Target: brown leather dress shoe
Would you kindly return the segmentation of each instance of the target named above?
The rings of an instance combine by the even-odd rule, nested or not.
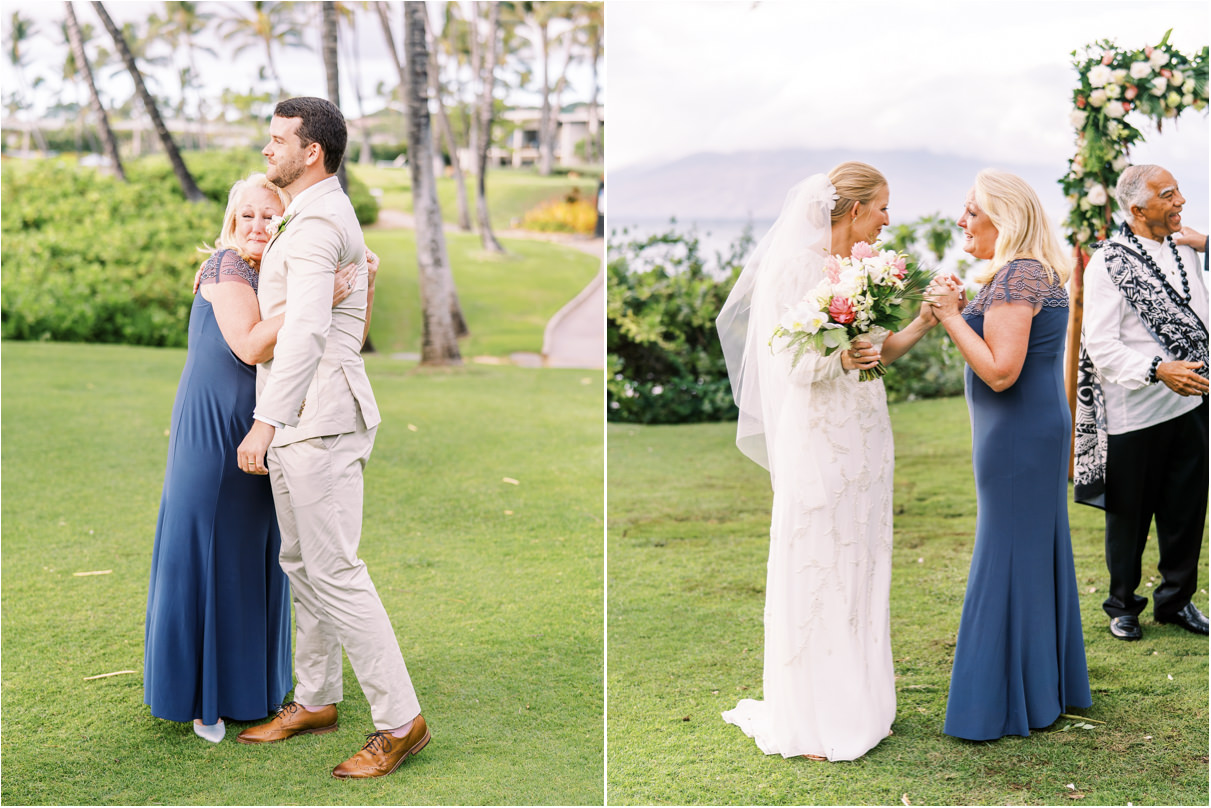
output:
[[[382,776],[392,773],[410,756],[415,755],[430,741],[430,735],[423,717],[418,715],[407,735],[402,738],[397,738],[384,731],[377,731],[368,735],[366,743],[361,750],[352,757],[339,765],[332,772],[333,776],[339,778],[366,778]]]
[[[298,734],[321,734],[338,729],[336,705],[329,705],[318,711],[310,711],[293,701],[283,704],[271,721],[244,730],[238,734],[237,739],[240,743],[250,744],[276,742],[284,740]]]

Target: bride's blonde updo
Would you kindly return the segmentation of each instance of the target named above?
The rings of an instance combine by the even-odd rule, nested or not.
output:
[[[857,161],[847,161],[836,166],[828,173],[829,181],[834,187],[839,198],[831,214],[831,223],[835,224],[852,209],[856,203],[869,204],[884,186],[889,185],[884,175],[871,165]]]

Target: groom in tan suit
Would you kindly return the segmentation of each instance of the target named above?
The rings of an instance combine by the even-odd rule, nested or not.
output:
[[[296,618],[295,695],[269,722],[242,731],[237,740],[246,743],[274,742],[300,734],[337,730],[336,702],[342,701],[342,647],[369,702],[376,730],[361,750],[332,771],[335,777],[372,777],[388,774],[423,748],[430,738],[392,626],[363,563],[357,556],[362,520],[363,468],[370,455],[380,417],[360,353],[367,300],[364,239],[351,204],[334,176],[346,149],[347,129],[341,112],[325,99],[302,97],[279,102],[270,125],[270,142],[264,149],[268,178],[292,198],[262,260],[258,295],[262,319],[285,315],[272,359],[258,366],[255,423],[237,451],[241,469],[252,474],[270,474],[282,538],[280,564],[290,579]],[[342,303],[331,305],[335,268],[357,263],[358,285]]]

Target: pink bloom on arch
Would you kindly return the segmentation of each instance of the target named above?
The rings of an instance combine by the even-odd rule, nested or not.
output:
[[[1082,95],[1078,95],[1076,99],[1076,106],[1079,108],[1084,108],[1086,105],[1086,98]]]
[[[1115,55],[1113,51],[1107,50],[1103,54],[1101,63],[1104,65],[1109,65],[1113,60]]]
[[[1138,87],[1135,85],[1128,85],[1124,93],[1124,98],[1128,100],[1134,99],[1138,94]]]
[[[1147,58],[1151,57],[1154,50],[1151,46],[1146,46],[1144,49],[1144,53]]]
[[[860,260],[875,257],[877,254],[873,247],[867,242],[863,241],[859,241],[854,244],[850,255],[855,259]]]
[[[1163,68],[1158,72],[1164,77],[1168,78],[1172,76],[1172,71],[1167,68]]]
[[[855,315],[852,304],[848,298],[839,298],[835,297],[830,303],[828,309],[828,313],[833,320],[839,324],[846,325],[854,321]]]
[[[838,283],[842,269],[839,258],[830,254],[826,259],[824,266],[824,272],[830,283]]]

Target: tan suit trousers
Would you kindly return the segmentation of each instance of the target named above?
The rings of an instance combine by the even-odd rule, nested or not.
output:
[[[412,720],[421,711],[393,629],[363,561],[356,556],[362,527],[363,469],[374,443],[376,427],[338,435],[313,438],[269,449],[269,467],[281,536],[280,564],[290,581],[296,621],[295,654],[295,701],[312,706],[342,701],[342,646],[368,701],[376,730],[394,729]]]

